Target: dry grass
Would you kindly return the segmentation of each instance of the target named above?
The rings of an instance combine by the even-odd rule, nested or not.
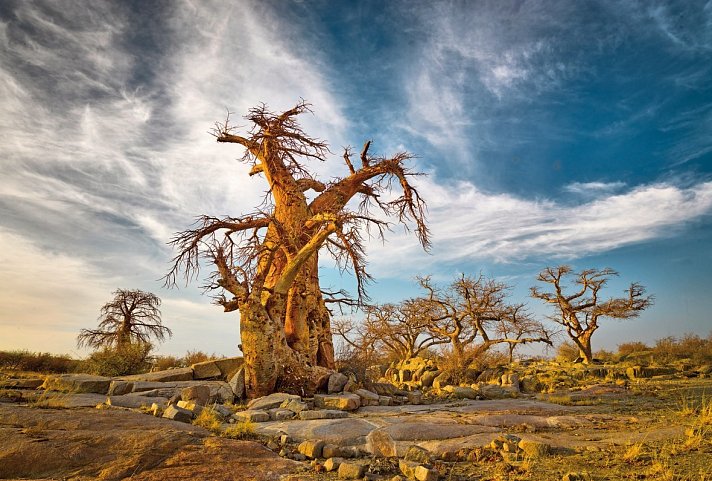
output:
[[[210,431],[215,434],[222,434],[222,421],[220,417],[216,412],[211,409],[206,407],[200,413],[193,421],[192,424],[202,427]]]
[[[53,391],[45,391],[29,403],[29,407],[43,409],[67,409],[67,394]]]
[[[233,439],[241,439],[239,440],[253,439],[256,437],[255,426],[253,422],[245,420],[246,421],[240,421],[235,424],[231,425],[224,431],[222,435],[228,438]]]

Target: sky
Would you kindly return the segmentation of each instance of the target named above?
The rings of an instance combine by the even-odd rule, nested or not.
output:
[[[513,302],[526,302],[539,318],[552,313],[527,294],[543,267],[568,264],[576,269],[613,267],[621,274],[608,285],[606,296],[619,296],[632,280],[644,284],[657,302],[636,320],[605,322],[594,338],[594,349],[689,332],[707,336],[712,324],[712,1],[358,1],[202,1],[109,2],[4,0],[0,8],[0,348],[86,355],[74,344],[79,329],[95,327],[100,308],[117,288],[147,290],[162,298],[163,321],[175,333],[158,351],[178,355],[194,349],[226,355],[238,354],[239,317],[211,304],[196,282],[166,290],[162,281],[174,254],[167,242],[200,214],[237,216],[258,206],[267,186],[259,176],[249,177],[238,145],[217,144],[207,131],[229,111],[237,119],[262,101],[275,111],[286,110],[304,98],[314,110],[299,120],[308,133],[328,142],[334,157],[313,167],[323,181],[346,174],[341,148],[373,140],[372,152],[386,156],[405,149],[417,156],[412,167],[428,174],[416,181],[428,205],[433,248],[425,253],[411,234],[396,226],[384,242],[369,241],[370,295],[375,302],[394,302],[419,294],[414,277],[427,274],[443,286],[460,273],[490,275],[511,285]],[[322,258],[322,285],[355,290],[352,277],[342,275]]]

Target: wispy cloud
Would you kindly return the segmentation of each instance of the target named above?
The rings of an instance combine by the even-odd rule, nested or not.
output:
[[[563,190],[570,193],[585,195],[599,195],[602,193],[608,193],[622,189],[626,184],[620,181],[614,182],[605,182],[596,181],[592,182],[574,182],[563,187]]]

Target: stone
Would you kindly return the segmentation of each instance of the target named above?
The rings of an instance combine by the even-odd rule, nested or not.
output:
[[[265,422],[270,421],[270,416],[268,412],[261,410],[251,409],[246,410],[238,412],[233,415],[236,419],[243,421],[254,422]]]
[[[299,413],[309,409],[309,405],[307,403],[297,400],[293,399],[289,399],[282,402],[283,403],[279,406],[284,409],[287,409],[295,413]]]
[[[359,383],[353,381],[353,380],[349,379],[343,389],[343,392],[354,392],[360,388],[360,387]]]
[[[414,476],[417,481],[438,481],[439,474],[437,470],[433,468],[429,468],[422,465],[415,467]]]
[[[415,478],[415,470],[419,465],[419,463],[413,461],[409,461],[404,459],[399,459],[399,469],[406,478],[413,479]]]
[[[111,381],[107,395],[112,396],[117,396],[127,394],[133,392],[133,382],[127,381],[122,381]]]
[[[589,481],[591,478],[589,474],[585,472],[570,472],[566,474],[562,477],[562,481]]]
[[[519,449],[519,444],[521,440],[519,437],[511,434],[505,434],[499,436],[490,443],[491,448],[495,450],[501,450],[505,452],[509,452],[514,453]]]
[[[239,370],[243,368],[244,364],[244,359],[241,357],[232,357],[228,358],[225,358],[214,360],[214,362],[217,366],[221,372],[223,378],[228,379],[232,378]]]
[[[285,400],[292,400],[301,401],[301,397],[297,395],[293,395],[285,393],[274,393],[267,396],[254,399],[248,403],[248,409],[265,410],[280,407]]]
[[[177,368],[149,373],[126,376],[121,376],[115,379],[129,381],[161,382],[170,382],[189,381],[193,380],[193,370],[188,366],[187,368]]]
[[[426,371],[421,375],[420,384],[424,387],[432,387],[434,380],[442,373],[436,369],[435,371]]]
[[[193,386],[186,388],[181,391],[181,399],[184,401],[191,401],[195,402],[198,406],[203,406],[207,405],[210,399],[211,391],[209,386],[203,385],[199,385],[197,386]]]
[[[399,475],[395,475],[389,480],[392,481],[406,481],[404,480],[406,479]]]
[[[369,433],[366,438],[366,449],[375,456],[382,457],[393,457],[397,456],[396,445],[392,437],[385,431],[378,429],[380,430],[375,430]]]
[[[338,457],[330,457],[325,461],[324,466],[325,470],[328,472],[334,471],[338,469],[341,463],[344,462],[344,458]]]
[[[334,444],[324,444],[322,451],[322,456],[325,458],[336,458],[338,459],[342,457],[342,451],[340,447]]]
[[[150,408],[150,411],[153,416],[157,417],[161,417],[161,416],[163,412],[163,407],[157,403],[153,403]]]
[[[191,365],[191,369],[193,370],[193,379],[198,380],[210,379],[215,378],[219,378],[223,375],[215,361],[206,361]]]
[[[8,379],[0,382],[0,389],[36,389],[44,384],[44,379]]]
[[[245,389],[245,372],[244,367],[238,370],[231,378],[229,378],[228,384],[236,398],[241,399],[245,398],[246,394]]]
[[[479,395],[478,391],[470,387],[452,386],[444,386],[443,390],[452,394],[455,398],[460,399],[477,399]]]
[[[360,479],[364,476],[366,469],[366,465],[360,463],[350,462],[343,462],[339,465],[338,472],[338,477],[342,479]]]
[[[519,449],[523,451],[526,456],[533,458],[537,458],[546,456],[551,450],[551,446],[546,443],[528,440],[521,440],[518,444]]]
[[[137,396],[122,395],[118,396],[107,396],[105,403],[110,406],[130,408],[135,409],[143,407],[149,407],[153,404],[163,405],[167,403],[168,399],[164,397],[151,397]]]
[[[328,383],[328,387],[327,391],[329,394],[341,392],[346,384],[349,380],[347,376],[338,372],[334,372],[329,378]]]
[[[196,416],[200,414],[203,410],[203,406],[199,405],[193,401],[187,401],[181,400],[176,403],[176,406],[190,411]]]
[[[371,391],[364,389],[358,389],[353,392],[360,397],[361,406],[375,406],[379,405],[379,395]]]
[[[307,420],[330,419],[336,419],[345,418],[349,415],[345,411],[335,410],[305,410],[298,413],[299,420]]]
[[[397,388],[391,384],[387,383],[372,383],[366,386],[369,390],[375,392],[381,396],[391,396],[395,395]]]
[[[270,416],[270,419],[277,421],[281,421],[293,419],[295,417],[295,413],[289,409],[279,408],[269,409],[268,412]]]
[[[321,440],[307,440],[299,444],[298,448],[298,452],[302,454],[311,459],[321,458],[322,452],[325,442]]]
[[[392,399],[392,397],[388,396],[379,396],[379,405],[382,406],[389,406],[393,404]]]
[[[322,395],[315,395],[314,398],[315,407],[319,408],[343,410],[344,411],[350,411],[358,409],[360,406],[360,398],[358,395],[351,393],[346,393],[342,394]]]
[[[418,405],[422,403],[422,392],[418,390],[408,392],[408,403],[414,405]]]
[[[187,423],[191,422],[193,418],[193,413],[190,411],[173,405],[169,405],[164,411],[162,417],[176,421]]]
[[[233,411],[229,408],[228,407],[221,404],[214,404],[209,408],[212,410],[218,414],[218,415],[224,419],[228,419],[233,415]]]
[[[428,464],[432,462],[432,456],[430,452],[426,449],[422,447],[415,445],[410,445],[405,453],[404,460],[411,461],[423,464]]]
[[[110,378],[85,374],[62,374],[58,375],[51,375],[46,377],[41,387],[46,390],[70,392],[75,393],[86,393],[107,394],[111,382]]]
[[[512,392],[512,391],[497,385],[483,384],[485,385],[480,385],[479,390],[480,395],[486,399],[503,399],[513,397],[517,394]]]

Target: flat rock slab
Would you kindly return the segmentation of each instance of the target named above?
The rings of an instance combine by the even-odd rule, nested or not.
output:
[[[0,389],[35,389],[39,387],[45,383],[44,379],[28,379],[9,379],[0,381]]]
[[[47,390],[60,391],[78,393],[88,393],[107,394],[111,380],[110,378],[85,374],[62,374],[60,375],[51,375],[46,377],[42,387]]]
[[[193,380],[193,370],[189,367],[187,368],[178,368],[142,374],[126,376],[121,376],[114,379],[118,380],[135,381],[163,382],[178,381],[189,381]]]
[[[57,399],[63,406],[69,408],[90,407],[94,407],[105,402],[107,398],[106,395],[91,393],[85,393],[81,394],[67,394],[58,396]]]
[[[444,424],[430,423],[426,421],[420,421],[418,422],[399,422],[386,427],[383,429],[394,441],[410,441],[441,440],[469,436],[475,434],[479,434],[493,431],[493,429],[487,426],[456,424]]]
[[[161,405],[165,405],[169,399],[162,397],[132,396],[130,395],[121,395],[119,396],[111,396],[105,397],[105,404],[112,406],[123,407],[136,409],[142,407],[149,407],[154,403]]]
[[[251,400],[248,404],[248,409],[259,410],[266,410],[279,407],[286,401],[301,401],[301,397],[297,395],[293,395],[284,393],[274,393],[269,395]]]
[[[366,436],[380,425],[363,419],[347,418],[345,419],[330,419],[299,421],[269,422],[258,424],[256,428],[256,433],[273,436],[285,432],[292,440],[299,441],[318,439],[329,443],[341,445],[363,445],[366,441]]]

